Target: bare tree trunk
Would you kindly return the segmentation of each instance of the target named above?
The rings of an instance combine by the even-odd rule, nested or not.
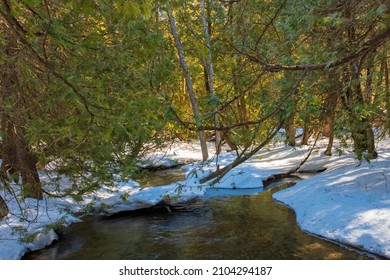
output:
[[[288,119],[287,121],[286,130],[287,143],[292,147],[295,147],[296,145],[296,138],[295,140],[296,133],[296,129],[295,124],[294,115],[291,115]]]
[[[201,3],[201,10],[204,33],[205,40],[208,51],[208,56],[205,62],[206,70],[208,78],[208,82],[209,86],[208,87],[211,98],[216,99],[216,96],[214,88],[214,73],[213,66],[212,53],[210,41],[210,34],[209,29],[206,18],[204,1],[202,0]],[[219,130],[215,130],[215,141],[216,153],[219,154],[221,147],[221,135]],[[220,128],[219,115],[217,108],[217,104],[213,104],[214,108],[213,112],[214,116],[214,123],[216,128]]]
[[[237,154],[238,152],[238,148],[237,144],[233,141],[230,135],[231,132],[228,130],[226,131],[222,134],[222,137],[226,142],[231,150],[236,152]]]
[[[303,134],[302,135],[301,145],[308,145],[308,141],[310,136],[311,131],[310,126],[310,117],[308,116],[306,116],[304,122]]]
[[[367,144],[367,148],[368,158],[370,159],[374,159],[378,157],[378,154],[375,148],[375,138],[373,130],[371,126],[368,126],[366,130]]]
[[[369,104],[371,104],[373,100],[373,89],[372,85],[373,77],[372,78],[374,64],[372,61],[372,57],[370,60],[370,63],[367,68],[367,75],[365,91],[365,102]]]
[[[327,95],[325,113],[325,122],[323,131],[323,135],[329,138],[328,144],[324,154],[328,156],[332,156],[332,150],[334,139],[334,134],[336,115],[336,110],[339,100],[339,92],[342,87],[337,73],[333,72],[330,77],[332,82],[332,85]]]
[[[388,131],[388,135],[390,136],[390,93],[389,68],[387,60],[387,58],[385,58],[384,72],[385,74],[385,83],[386,101],[386,107],[387,115],[385,127],[386,127]]]
[[[314,132],[313,137],[315,140],[319,138],[321,133],[321,128],[320,127],[316,127]]]
[[[324,155],[329,156],[333,155],[332,154],[332,149],[334,140],[334,136],[333,131],[332,133],[329,137],[329,139],[327,147],[324,153]]]
[[[366,87],[365,98],[365,103],[368,104],[372,104],[373,100],[373,89],[372,85],[373,77],[372,77],[374,66],[374,58],[373,54],[368,56],[367,67]],[[373,118],[370,116],[368,116],[367,121],[366,138],[367,136],[367,149],[368,157],[369,159],[373,159],[377,158],[378,155],[375,148],[375,138],[374,133],[372,127],[373,122]]]
[[[0,195],[0,220],[6,216],[8,215],[9,211],[9,210],[6,203],[2,197]]]
[[[329,98],[328,99],[328,104],[327,113],[326,111],[327,116],[325,119],[324,130],[323,132],[324,136],[328,137],[329,138],[326,150],[324,151],[324,155],[329,156],[333,155],[332,154],[332,150],[334,139],[335,119],[335,113],[334,111],[337,105],[338,96],[336,92],[333,92]]]
[[[167,12],[169,19],[172,34],[174,38],[176,48],[178,53],[183,74],[186,80],[186,86],[188,91],[195,120],[198,126],[202,125],[201,124],[201,117],[199,111],[195,94],[192,84],[191,78],[189,72],[185,58],[181,42],[178,35],[177,30],[176,23],[169,4],[165,7],[167,8]],[[198,137],[200,142],[202,153],[202,157],[204,161],[208,159],[208,154],[207,143],[206,143],[204,131],[198,131]]]
[[[323,126],[322,135],[326,137],[330,137],[332,133],[334,128],[334,123],[333,125],[334,119],[331,115],[326,115],[324,118],[324,122]]]
[[[3,158],[2,169],[2,176],[7,176],[7,171],[16,171],[20,173],[22,178],[22,193],[23,197],[30,197],[38,199],[43,199],[43,194],[39,177],[36,166],[37,162],[27,142],[25,130],[26,117],[24,112],[28,111],[28,97],[19,92],[16,87],[18,83],[18,71],[16,67],[13,63],[5,62],[0,68],[0,98],[1,104],[6,104],[9,100],[14,105],[10,108],[3,106],[0,115],[0,121],[3,132],[2,149],[1,153]],[[4,53],[10,57],[16,56],[18,51],[16,43],[12,41],[3,49]]]

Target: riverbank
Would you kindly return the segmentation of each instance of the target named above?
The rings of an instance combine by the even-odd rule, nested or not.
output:
[[[318,175],[298,183],[292,187],[274,194],[273,198],[287,205],[295,211],[298,224],[303,230],[343,244],[351,245],[372,253],[390,258],[390,146],[389,141],[384,141],[378,145],[379,155],[378,159],[367,162],[360,163],[351,159],[337,163],[329,164],[326,171]]]
[[[326,157],[322,154],[326,143],[325,139],[318,142],[309,160],[301,167],[299,171],[314,171],[326,169],[323,173],[301,182],[291,188],[274,194],[274,198],[286,204],[296,211],[298,223],[302,229],[326,238],[354,246],[390,258],[390,140],[385,140],[378,144],[379,158],[369,163],[359,164],[351,153]],[[168,200],[174,203],[181,203],[204,195],[208,187],[208,183],[200,184],[199,180],[217,168],[216,162],[221,167],[235,159],[235,153],[224,151],[217,158],[213,158],[204,164],[194,163],[183,166],[187,179],[168,185],[156,187],[142,188],[134,181],[120,182],[115,186],[107,186],[84,197],[83,201],[75,201],[70,197],[60,199],[45,197],[44,201],[26,200],[23,205],[18,205],[15,199],[3,190],[2,196],[6,198],[11,213],[0,224],[0,259],[20,259],[26,251],[43,248],[58,238],[54,229],[78,221],[77,214],[91,208],[97,213],[108,215],[122,211],[139,209],[154,205],[162,200]],[[214,188],[252,188],[262,190],[263,181],[277,174],[287,173],[298,166],[308,153],[309,146],[291,148],[279,142],[269,146],[246,162],[232,169]],[[193,155],[192,160],[197,160],[198,148],[196,143],[174,143],[169,152],[159,151],[149,157],[176,164],[189,159],[184,155]],[[21,237],[30,237],[21,242]],[[157,155],[164,155],[163,159]]]

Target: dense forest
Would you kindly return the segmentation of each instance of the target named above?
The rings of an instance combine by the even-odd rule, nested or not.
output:
[[[11,190],[11,182],[20,182],[23,196],[43,199],[44,194],[51,194],[45,185],[55,186],[57,181],[43,182],[39,175],[47,169],[70,179],[73,184],[59,195],[80,195],[117,179],[135,178],[140,171],[137,165],[140,157],[150,149],[172,139],[197,139],[201,142],[203,159],[210,157],[206,142],[214,141],[217,153],[225,142],[239,154],[234,162],[210,174],[205,180],[219,180],[227,171],[243,162],[261,149],[283,128],[286,132],[286,143],[291,146],[308,144],[309,137],[329,136],[328,148],[322,152],[330,156],[334,138],[353,143],[353,151],[360,160],[371,160],[378,156],[375,145],[376,139],[390,134],[390,87],[389,74],[390,2],[385,0],[370,1],[356,0],[261,0],[137,1],[0,0],[0,129],[1,187]],[[302,141],[296,142],[296,128],[303,128]],[[5,214],[6,205],[0,196],[1,214]]]

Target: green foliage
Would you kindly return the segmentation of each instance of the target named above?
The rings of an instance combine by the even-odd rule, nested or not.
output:
[[[17,96],[3,94],[1,109],[12,117],[18,117],[26,132],[26,138],[41,167],[54,160],[59,161],[58,172],[70,178],[72,185],[66,192],[82,200],[82,195],[119,178],[125,180],[139,173],[136,163],[152,141],[157,145],[162,142],[161,137],[189,139],[196,135],[196,131],[189,131],[177,121],[176,114],[185,122],[203,126],[213,125],[213,114],[217,108],[221,125],[244,124],[228,131],[228,135],[235,144],[246,146],[264,140],[279,122],[294,114],[298,125],[308,124],[312,128],[321,126],[327,116],[335,117],[335,134],[346,141],[352,138],[358,139],[356,132],[366,123],[385,122],[384,110],[388,105],[382,61],[388,57],[388,44],[377,48],[375,55],[356,58],[356,64],[361,66],[360,72],[352,76],[353,62],[332,69],[336,60],[358,49],[364,41],[372,37],[389,24],[388,6],[375,1],[362,1],[346,2],[321,0],[265,1],[206,1],[207,22],[210,28],[211,50],[205,44],[199,2],[183,1],[171,1],[201,113],[196,120],[192,117],[191,107],[164,11],[167,1],[45,1],[10,1],[13,15],[27,32],[17,33],[25,40],[16,40],[16,34],[1,22],[0,48],[15,44],[14,53],[0,52],[0,64],[12,64],[17,70],[18,76],[14,88],[18,92]],[[325,71],[307,73],[297,92],[289,97],[285,98],[301,77],[301,72],[272,72],[251,58],[256,58],[268,63],[290,65],[326,63]],[[216,96],[209,97],[203,60],[212,52]],[[365,95],[370,75],[372,79],[372,98],[357,98],[358,86]],[[328,100],[332,93],[339,96],[337,101],[331,109]],[[257,125],[247,125],[247,122],[265,119]],[[18,110],[14,105],[21,99],[23,104]],[[347,97],[347,89],[352,89],[351,97]],[[213,136],[214,131],[207,131],[208,137]],[[373,74],[366,73],[369,66]]]
[[[152,90],[150,82],[157,87],[169,73],[172,66],[165,68],[171,61],[158,59],[165,53],[159,48],[164,42],[161,31],[154,29],[154,19],[150,18],[153,1],[116,1],[109,3],[102,1],[65,1],[60,8],[54,11],[54,6],[46,6],[37,0],[22,3],[11,3],[15,14],[31,32],[25,37],[31,47],[20,43],[18,56],[6,56],[2,59],[15,60],[19,73],[17,86],[19,91],[25,95],[26,102],[22,117],[24,121],[29,143],[42,166],[53,160],[61,159],[61,164],[57,171],[69,177],[74,184],[67,192],[78,194],[89,191],[113,180],[115,173],[125,179],[134,175],[137,170],[135,164],[139,155],[145,151],[144,143],[153,141],[164,126],[162,115],[164,108]],[[14,38],[12,36],[0,36],[1,40],[5,44]],[[40,71],[36,71],[34,63],[39,57],[44,59],[37,61]],[[48,32],[46,37],[39,36],[42,32]],[[13,104],[14,100],[10,99],[6,104]],[[38,14],[32,15],[32,10]],[[118,8],[126,6],[124,10]]]

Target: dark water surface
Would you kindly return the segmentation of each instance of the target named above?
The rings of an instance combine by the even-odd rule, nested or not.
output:
[[[91,216],[83,218],[84,222],[71,225],[63,231],[60,241],[46,249],[25,255],[25,259],[113,259],[117,260],[122,259],[366,259],[367,256],[348,250],[340,246],[312,236],[302,232],[296,224],[295,214],[285,206],[273,201],[271,191],[258,192],[262,190],[213,190],[208,193],[207,198],[188,205],[184,211],[169,213],[164,209],[149,211],[123,213],[109,218]]]

